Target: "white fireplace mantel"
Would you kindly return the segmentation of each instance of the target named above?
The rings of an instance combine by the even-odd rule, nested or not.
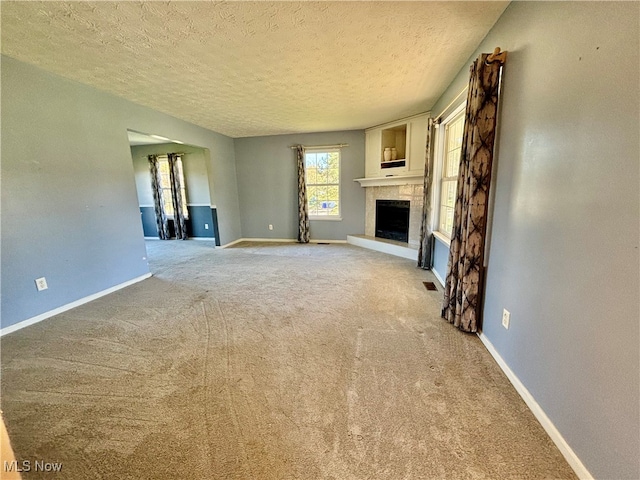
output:
[[[420,175],[399,175],[384,177],[377,177],[359,178],[353,180],[359,182],[362,187],[388,186],[415,185],[423,184],[424,177],[421,173]]]

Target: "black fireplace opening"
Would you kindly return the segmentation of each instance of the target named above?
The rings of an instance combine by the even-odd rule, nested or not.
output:
[[[376,200],[376,210],[375,233],[376,237],[394,240],[406,243],[408,243],[409,220],[410,202],[401,200]]]

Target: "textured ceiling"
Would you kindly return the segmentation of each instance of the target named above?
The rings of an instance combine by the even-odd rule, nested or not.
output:
[[[429,110],[505,9],[508,2],[167,2],[1,2],[2,52],[6,55],[232,137],[363,128]]]

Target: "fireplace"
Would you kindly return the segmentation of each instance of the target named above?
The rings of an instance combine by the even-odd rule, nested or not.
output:
[[[398,200],[382,200],[376,199],[375,237],[390,239],[407,243],[408,241],[409,225],[410,201]]]

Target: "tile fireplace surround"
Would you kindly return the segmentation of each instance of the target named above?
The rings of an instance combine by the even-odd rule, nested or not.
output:
[[[384,186],[366,187],[366,194],[365,217],[365,235],[372,237],[376,236],[375,235],[376,200],[408,200],[410,204],[409,226],[408,243],[410,247],[419,248],[419,239],[421,224],[421,220],[423,205],[423,185],[409,184],[411,185],[393,186]]]

